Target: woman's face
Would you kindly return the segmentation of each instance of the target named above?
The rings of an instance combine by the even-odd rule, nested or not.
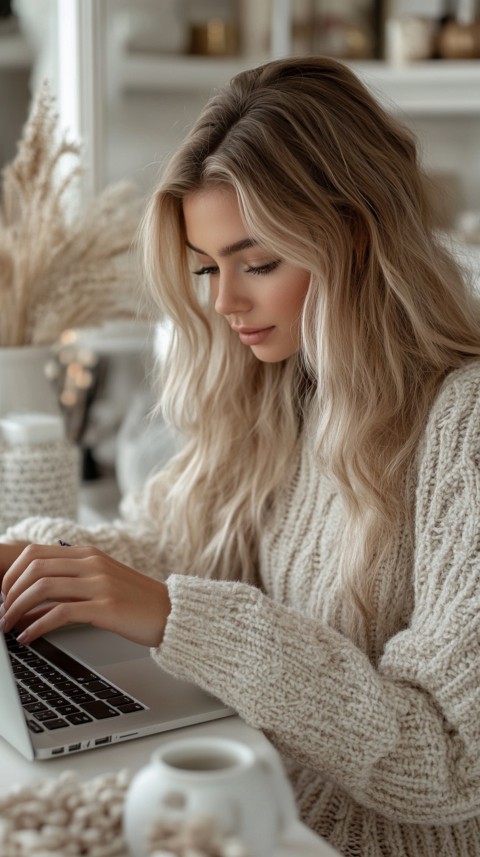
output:
[[[259,360],[272,363],[284,360],[298,351],[300,340],[300,316],[311,278],[307,271],[291,265],[251,239],[245,229],[234,190],[226,185],[221,187],[196,191],[186,196],[183,205],[188,245],[196,254],[198,262],[193,271],[196,275],[209,277],[211,298],[217,313],[223,316],[243,344],[251,349]]]

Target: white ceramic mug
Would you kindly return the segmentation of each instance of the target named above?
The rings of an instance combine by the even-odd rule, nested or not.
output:
[[[155,821],[188,823],[205,816],[212,818],[224,835],[236,837],[253,857],[272,857],[278,842],[297,817],[293,794],[279,757],[274,748],[268,746],[258,751],[239,741],[213,737],[192,737],[168,742],[153,753],[150,763],[135,776],[127,793],[124,812],[124,833],[132,857],[147,857],[150,834]]]

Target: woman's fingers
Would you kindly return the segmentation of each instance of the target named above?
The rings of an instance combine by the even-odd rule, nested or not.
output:
[[[39,619],[52,609],[56,605],[56,601],[33,609],[23,616],[14,626],[16,631],[22,631],[29,627],[34,622]]]
[[[91,624],[102,627],[98,614],[99,610],[97,605],[90,601],[78,602],[60,603],[53,605],[37,619],[27,626],[17,638],[20,643],[27,644],[39,637],[64,626],[73,623]]]
[[[9,603],[4,601],[3,631],[8,632],[17,624],[24,615],[34,609],[50,602],[71,602],[94,599],[95,589],[91,584],[91,580],[80,579],[69,577],[44,577],[34,582]]]
[[[34,567],[37,579],[44,572],[48,561],[48,573],[51,574],[50,567],[51,561],[57,559],[66,564],[62,567],[67,568],[67,560],[78,559],[83,559],[89,556],[94,556],[97,552],[94,548],[81,546],[71,547],[63,547],[59,545],[38,545],[30,544],[22,550],[20,554],[13,562],[4,576],[2,584],[2,593],[5,600],[13,587],[29,567]]]
[[[4,575],[26,547],[28,543],[18,543],[0,543],[0,583]]]
[[[37,603],[56,597],[58,579],[63,581],[70,577],[72,582],[77,578],[85,579],[90,570],[87,564],[80,564],[79,560],[63,558],[61,559],[34,559],[20,576],[13,584],[4,596],[4,606],[7,611],[12,604],[20,600],[22,595],[28,591],[37,596]],[[73,593],[75,584],[68,590]]]

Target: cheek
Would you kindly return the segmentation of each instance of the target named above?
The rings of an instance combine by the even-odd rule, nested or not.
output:
[[[281,305],[281,311],[286,315],[296,318],[300,316],[309,287],[310,278],[307,276],[292,284],[291,281],[285,284],[282,290],[279,302]]]

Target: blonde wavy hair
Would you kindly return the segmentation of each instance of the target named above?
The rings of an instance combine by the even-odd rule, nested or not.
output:
[[[430,405],[445,374],[480,353],[480,316],[456,263],[435,235],[427,185],[419,166],[415,143],[408,131],[385,113],[351,71],[340,62],[318,57],[274,61],[237,75],[229,85],[214,95],[166,168],[146,212],[142,233],[145,265],[152,291],[162,313],[173,322],[172,342],[163,371],[161,410],[183,439],[180,451],[150,483],[150,510],[161,522],[159,537],[171,570],[209,577],[258,582],[258,544],[277,492],[286,489],[300,432],[307,432],[323,471],[335,480],[346,510],[348,539],[343,546],[341,569],[346,585],[365,616],[373,612],[375,579],[401,517],[410,514],[405,485]],[[311,272],[311,282],[303,310],[301,348],[296,356],[276,364],[260,363],[217,314],[192,276],[182,211],[182,198],[196,190],[226,184],[235,190],[248,234],[279,257]]]

